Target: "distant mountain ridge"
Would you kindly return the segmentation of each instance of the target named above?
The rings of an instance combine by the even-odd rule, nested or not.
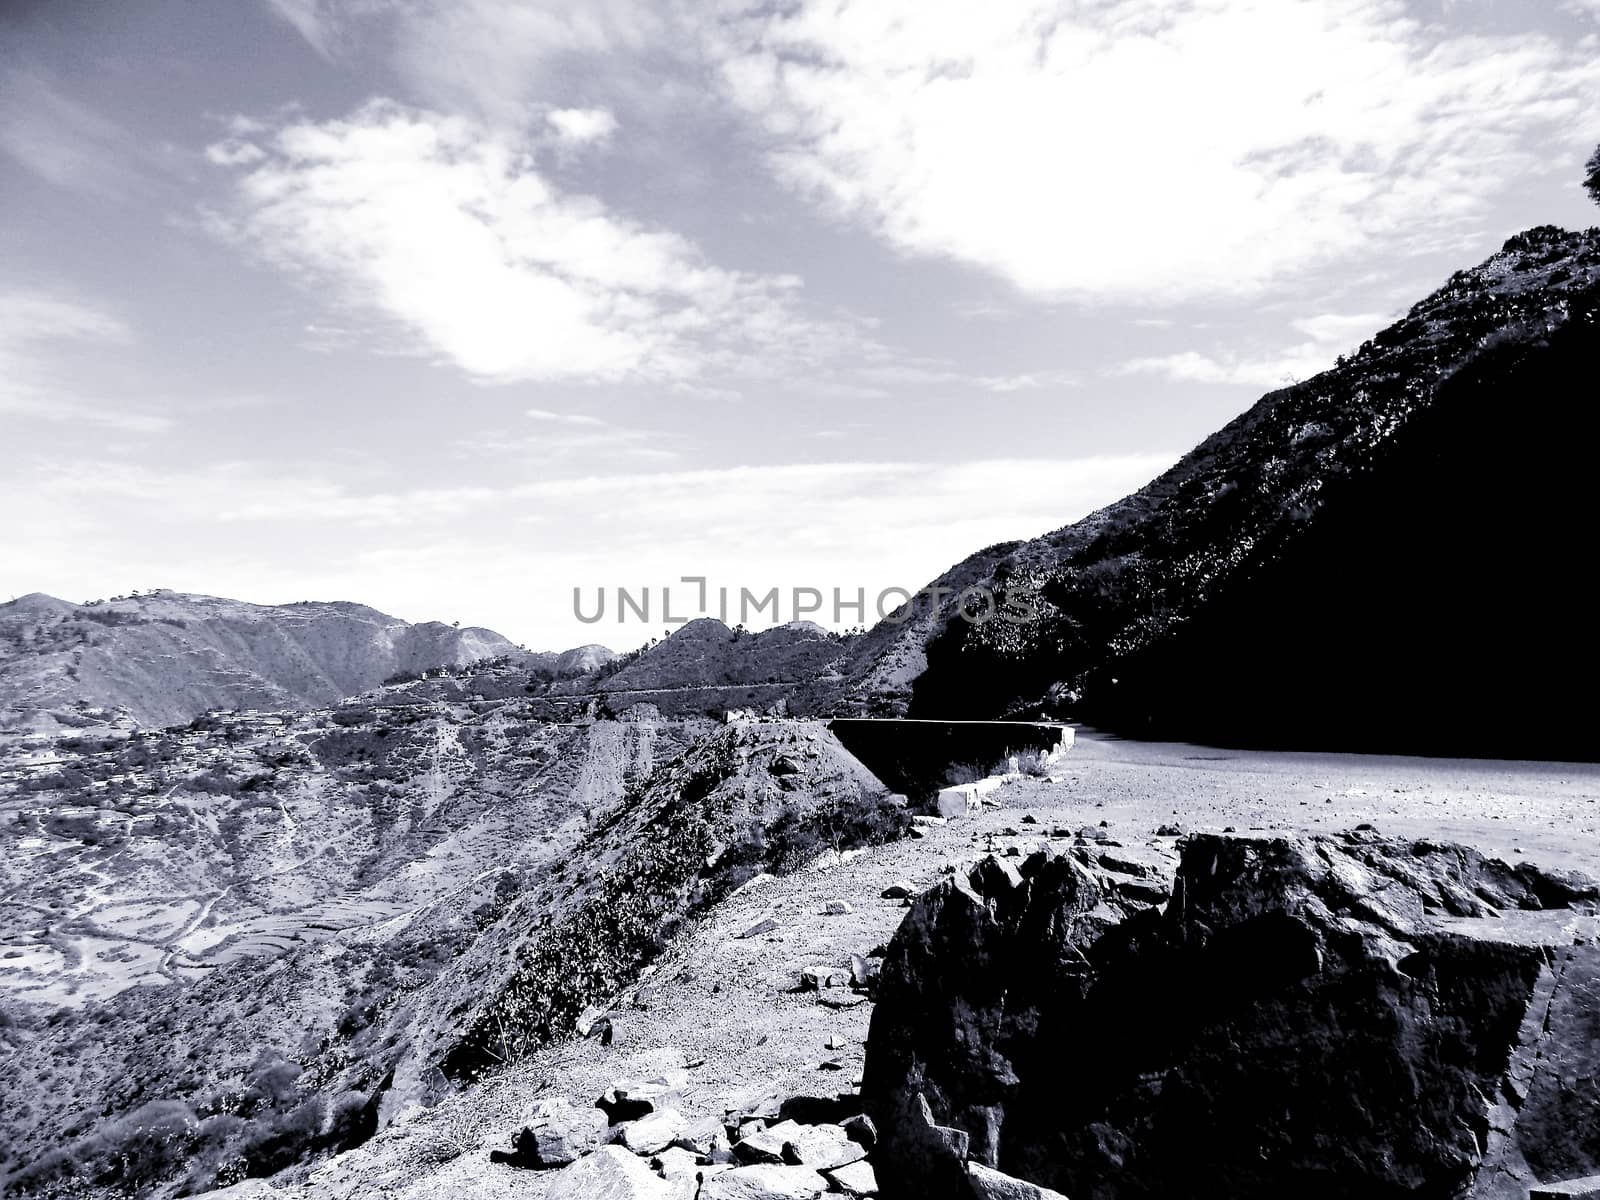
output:
[[[210,709],[295,709],[322,706],[375,687],[395,675],[526,653],[494,630],[432,622],[413,624],[363,605],[346,602],[305,602],[270,606],[195,594],[161,591],[77,605],[36,592],[0,606],[0,728],[50,728],[75,723],[74,710],[85,706],[122,711],[146,727],[180,724]]]

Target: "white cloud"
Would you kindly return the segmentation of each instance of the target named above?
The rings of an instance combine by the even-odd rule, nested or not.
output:
[[[574,145],[602,143],[609,139],[619,126],[616,117],[606,108],[567,108],[553,110],[546,115],[546,120],[563,142]]]
[[[652,587],[674,585],[675,608],[693,591],[677,586],[682,575],[707,575],[712,587],[855,589],[917,588],[980,546],[1055,529],[1138,487],[1174,461],[1175,453],[1097,458],[996,458],[967,463],[837,462],[590,475],[501,487],[454,487],[367,491],[312,468],[285,475],[276,464],[225,462],[169,470],[81,458],[55,468],[0,477],[0,505],[23,503],[51,530],[72,532],[69,554],[55,538],[26,540],[2,563],[19,588],[83,597],[153,584],[255,599],[350,598],[416,619],[444,616],[487,625],[531,644],[556,647],[601,639],[625,648],[661,631],[659,626],[583,626],[572,617],[572,588]],[[139,545],[125,530],[158,529],[158,542]],[[357,549],[347,544],[351,524],[363,527]],[[338,554],[311,551],[338,543]]]
[[[596,79],[598,62],[612,69],[623,56],[674,47],[664,31],[673,23],[673,5],[631,0],[266,0],[270,7],[296,30],[317,53],[330,60],[353,57],[358,50],[379,46],[393,69],[429,105],[470,116],[500,129],[525,129],[551,100],[559,100],[573,63],[582,63],[585,78]]]
[[[1182,382],[1268,388],[1277,388],[1312,377],[1332,367],[1338,354],[1356,349],[1360,343],[1396,318],[1375,313],[1344,314],[1328,313],[1292,321],[1290,326],[1311,340],[1259,354],[1183,352],[1137,358],[1109,370],[1110,375],[1156,374]]]
[[[1322,314],[1292,321],[1293,327],[1319,343],[1340,346],[1352,349],[1381,329],[1394,322],[1400,314],[1368,313],[1351,314]]]
[[[105,348],[130,342],[132,333],[119,318],[83,302],[44,293],[0,290],[0,411],[51,422],[88,424],[134,433],[158,433],[170,427],[170,418],[135,408],[88,400],[77,394],[69,367],[84,345]]]
[[[974,389],[999,394],[1046,389],[1060,389],[1081,386],[1081,380],[1075,371],[1049,370],[1003,374],[987,374],[966,371],[940,359],[893,359],[859,368],[852,372],[852,377],[865,382],[864,386],[841,382],[833,385],[836,394],[851,394],[850,388],[863,398],[882,397],[891,394],[878,385],[897,387]]]
[[[207,146],[205,150],[205,158],[214,165],[231,167],[240,166],[247,166],[260,161],[266,156],[259,146],[246,141],[231,139]]]
[[[602,419],[586,414],[564,414],[544,409],[530,408],[525,413],[532,420],[570,425],[598,427],[607,424]]]
[[[542,175],[521,141],[472,122],[374,100],[345,120],[294,123],[259,145],[265,157],[238,175],[238,206],[229,228],[279,265],[333,287],[353,307],[391,318],[470,375],[488,382],[571,380],[693,381],[709,372],[781,373],[787,363],[823,358],[861,342],[853,326],[806,318],[799,308],[797,278],[726,270],[710,265],[691,241],[617,216],[594,198],[562,193]]]
[[[1192,351],[1134,359],[1113,370],[1112,375],[1157,374],[1180,382],[1256,387],[1271,389],[1285,386],[1316,374],[1332,365],[1332,359],[1318,346],[1308,346],[1271,356],[1255,358],[1223,354],[1214,356]]]
[[[728,95],[764,127],[777,175],[842,219],[863,225],[902,250],[979,265],[1038,297],[1151,302],[1259,292],[1335,260],[1387,258],[1453,242],[1481,220],[1497,196],[1541,171],[1566,171],[1600,116],[1600,57],[1541,33],[1476,35],[1413,20],[1403,0],[1005,0],[963,6],[921,0],[800,0],[777,14],[762,12],[728,28],[718,54]]]
[[[618,461],[663,463],[679,459],[684,438],[680,432],[622,427],[585,413],[564,413],[532,407],[524,414],[537,425],[534,434],[505,430],[462,437],[453,444],[458,454],[467,457],[490,457],[521,460],[544,467],[575,462],[612,463]]]

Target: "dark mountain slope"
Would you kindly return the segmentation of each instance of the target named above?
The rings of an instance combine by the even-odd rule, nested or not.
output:
[[[928,669],[914,681],[914,715],[978,716],[1046,710],[1132,733],[1220,742],[1569,758],[1595,757],[1587,686],[1598,660],[1585,586],[1595,504],[1588,484],[1597,422],[1593,399],[1600,331],[1600,233],[1540,228],[1511,239],[1501,253],[1451,282],[1330,372],[1266,397],[1144,490],[1064,530],[1013,549],[989,573],[995,586],[1037,588],[1039,620],[1023,626],[948,620],[927,647]]]

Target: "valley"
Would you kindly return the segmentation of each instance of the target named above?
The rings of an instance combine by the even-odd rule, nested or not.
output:
[[[616,1080],[686,1067],[687,1084],[673,1102],[688,1118],[722,1119],[727,1111],[758,1111],[773,1098],[828,1097],[861,1079],[874,1004],[845,989],[802,992],[798,982],[809,967],[848,972],[851,958],[887,944],[906,915],[905,901],[882,894],[902,881],[917,895],[995,853],[1019,863],[1043,844],[1079,858],[1112,892],[1121,884],[1138,885],[1147,902],[1169,890],[1179,861],[1180,837],[1235,828],[1243,837],[1266,838],[1376,826],[1379,834],[1467,841],[1509,861],[1600,875],[1600,839],[1566,835],[1600,821],[1600,770],[1592,766],[1216,750],[1183,743],[1139,743],[1082,730],[1056,782],[1026,779],[1009,782],[995,795],[996,805],[907,839],[847,856],[825,856],[798,873],[752,882],[678,940],[637,983],[600,1002],[615,1033],[610,1044],[580,1037],[558,1043],[431,1109],[414,1111],[360,1147],[305,1176],[242,1194],[301,1200],[440,1200],[452,1196],[540,1198],[561,1173],[531,1171],[489,1161],[540,1102],[559,1095],[585,1106]],[[849,905],[848,913],[829,912],[831,901]],[[741,936],[771,920],[767,932]]]
[[[132,986],[190,980],[237,959],[266,955],[414,910],[486,870],[541,861],[544,847],[562,848],[593,808],[651,770],[652,724],[604,725],[590,731],[533,721],[513,704],[480,713],[453,707],[346,711],[316,716],[223,716],[168,734],[65,739],[59,759],[11,761],[8,793],[0,809],[0,833],[8,844],[0,881],[9,899],[26,891],[28,902],[6,925],[4,991],[28,1003],[80,1005]]]

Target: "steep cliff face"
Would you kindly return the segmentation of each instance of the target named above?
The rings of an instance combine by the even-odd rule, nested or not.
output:
[[[1355,833],[1340,838],[1244,839],[1211,835],[1189,839],[1166,910],[1122,904],[1125,920],[1077,861],[1040,853],[1019,871],[994,857],[921,897],[888,948],[869,1040],[863,1096],[882,1133],[878,1157],[884,1197],[958,1197],[970,1192],[969,1162],[1089,1200],[1185,1198],[1523,1197],[1529,1184],[1593,1173],[1600,1161],[1591,1131],[1600,1115],[1593,1002],[1600,951],[1593,946],[1595,884],[1490,861],[1463,847],[1393,841]]]
[[[392,676],[520,653],[510,641],[490,630],[431,622],[414,625],[362,605],[341,602],[262,605],[189,594],[160,592],[75,606],[37,593],[0,606],[0,728],[73,726],[73,709],[84,706],[124,711],[145,726],[168,726],[188,721],[210,709],[282,709],[319,707],[374,687]]]
[[[1578,234],[1543,227],[1520,235],[1486,263],[1462,273],[1330,372],[1266,397],[1146,488],[1074,525],[1031,542],[984,552],[955,570],[999,588],[1036,590],[1039,620],[1021,625],[933,619],[931,638],[908,625],[893,644],[899,659],[917,658],[901,641],[925,639],[926,669],[915,674],[909,712],[921,716],[1070,715],[1132,733],[1226,742],[1544,757],[1594,757],[1585,707],[1571,703],[1572,682],[1593,674],[1600,652],[1582,581],[1594,512],[1590,456],[1600,421],[1590,397],[1600,343],[1600,229]],[[863,680],[886,658],[880,653],[856,673]]]

